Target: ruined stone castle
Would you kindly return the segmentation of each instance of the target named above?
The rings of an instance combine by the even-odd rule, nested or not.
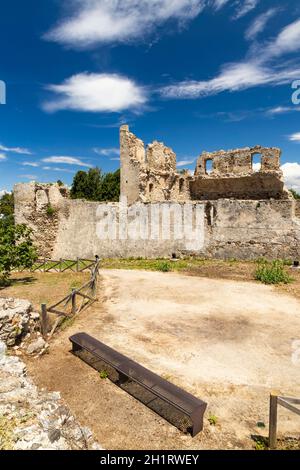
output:
[[[300,258],[300,202],[294,199],[284,185],[280,162],[281,151],[277,148],[254,147],[209,153],[205,152],[199,157],[193,175],[188,171],[178,172],[176,162],[176,154],[162,143],[155,141],[146,147],[125,125],[120,130],[121,192],[120,203],[102,203],[70,199],[68,189],[54,184],[42,184],[34,182],[14,186],[16,223],[25,223],[31,227],[41,255],[55,259],[59,258],[92,257],[97,254],[101,257],[169,257],[173,255],[194,255],[203,257],[253,259],[263,256],[269,258]],[[139,219],[142,236],[129,237],[130,228]],[[184,220],[187,213],[191,214],[193,226],[186,229]],[[190,231],[199,235],[199,244],[190,243]],[[124,200],[128,205],[126,226],[122,223],[124,212]],[[155,235],[149,228],[155,216]],[[254,164],[254,159],[258,155],[260,159],[259,169]],[[183,228],[178,237],[178,227],[181,223]],[[184,208],[181,221],[180,208]],[[165,230],[168,223],[169,233]]]

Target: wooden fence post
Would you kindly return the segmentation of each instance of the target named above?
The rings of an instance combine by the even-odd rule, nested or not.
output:
[[[42,304],[41,307],[40,320],[41,328],[41,332],[43,337],[47,337],[46,336],[48,332],[48,319],[47,306],[46,304]]]
[[[72,288],[72,314],[75,315],[76,313],[76,289],[74,288]]]
[[[277,395],[271,392],[270,399],[269,421],[269,448],[272,449],[276,449],[277,445]]]

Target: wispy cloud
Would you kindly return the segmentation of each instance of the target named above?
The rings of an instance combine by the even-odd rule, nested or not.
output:
[[[21,174],[20,177],[23,178],[30,180],[37,180],[37,175],[31,174]]]
[[[62,110],[69,110],[95,112],[120,112],[129,109],[140,109],[147,102],[147,93],[144,87],[139,86],[132,79],[115,74],[104,74],[83,73],[72,76],[59,85],[50,85],[46,88],[54,93],[54,97],[42,105],[43,109],[47,112],[54,112]]]
[[[278,8],[272,8],[256,17],[250,25],[248,29],[246,31],[245,36],[247,40],[252,40],[256,38],[261,32],[263,32],[269,20],[277,14],[279,10]]]
[[[24,166],[37,167],[39,166],[39,163],[35,162],[26,162],[28,161],[20,163]]]
[[[298,132],[293,134],[292,133],[289,137],[289,140],[293,142],[300,142],[300,132]]]
[[[43,166],[42,169],[47,171],[64,172],[74,174],[75,171],[73,170],[68,169],[64,168],[56,167],[47,166]]]
[[[238,4],[235,15],[234,14],[234,19],[238,19],[244,16],[254,9],[255,9],[258,4],[260,0],[240,0]]]
[[[164,23],[172,19],[181,25],[194,18],[204,9],[207,0],[90,0],[70,0],[64,2],[64,10],[65,15],[57,25],[45,35],[46,39],[77,48],[87,48],[102,43],[125,42],[143,38],[158,28]]]
[[[99,155],[108,157],[113,156],[119,155],[120,151],[120,149],[116,147],[112,147],[114,148],[95,148],[93,149],[95,153],[96,153]]]
[[[190,165],[194,163],[196,159],[195,158],[191,159],[181,160],[177,161],[177,167],[182,167]]]
[[[233,9],[234,7],[234,14],[232,18],[232,19],[236,20],[244,16],[250,12],[250,11],[254,10],[260,1],[261,0],[212,0],[211,4],[214,9],[214,10],[218,11],[222,8],[227,5],[232,7]]]
[[[53,156],[42,159],[43,162],[48,163],[56,163],[72,165],[86,167],[92,167],[92,165],[84,162],[80,159],[76,157],[66,156]]]
[[[6,152],[10,152],[18,154],[31,155],[32,153],[31,151],[26,148],[18,147],[8,147],[0,144],[0,150]]]
[[[212,4],[214,9],[218,11],[220,9],[227,4],[230,0],[213,0],[213,4]]]
[[[6,155],[2,153],[0,153],[0,161],[3,161],[7,159]]]
[[[300,107],[294,106],[276,106],[278,107],[271,108],[266,111],[266,114],[272,116],[289,113],[294,112],[298,112],[300,111]]]
[[[209,80],[195,81],[188,80],[169,85],[159,90],[164,98],[190,99],[199,98],[220,93],[226,91],[239,91],[254,87],[266,85],[277,86],[289,83],[300,76],[300,64],[297,58],[293,61],[276,60],[281,56],[287,53],[294,52],[300,49],[300,20],[298,20],[284,28],[276,38],[266,44],[256,44],[252,46],[245,60],[240,62],[224,64],[220,72],[216,77]]]
[[[112,161],[120,161],[120,157],[114,157],[109,159]]]

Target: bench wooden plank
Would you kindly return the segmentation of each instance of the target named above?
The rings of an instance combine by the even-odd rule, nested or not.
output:
[[[120,386],[127,380],[134,382],[146,390],[155,397],[145,404],[151,408],[150,403],[158,399],[173,407],[186,416],[192,421],[193,425],[191,431],[193,437],[203,429],[203,416],[207,406],[205,402],[201,400],[166,380],[132,360],[101,342],[85,333],[78,333],[70,337],[73,347],[73,353],[79,356],[82,349],[102,361],[119,373],[120,380],[116,384]]]

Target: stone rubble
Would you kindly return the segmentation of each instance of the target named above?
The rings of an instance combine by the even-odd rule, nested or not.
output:
[[[38,330],[39,326],[39,314],[32,311],[32,306],[30,302],[26,300],[9,298],[0,298],[0,340],[10,347],[20,344],[25,337],[29,338],[30,334]]]
[[[7,354],[6,347],[3,341],[0,341],[0,450],[101,450],[102,448],[94,439],[89,429],[81,426],[71,414],[69,410],[62,401],[58,392],[50,393],[38,389],[27,376],[25,364],[18,358]]]

